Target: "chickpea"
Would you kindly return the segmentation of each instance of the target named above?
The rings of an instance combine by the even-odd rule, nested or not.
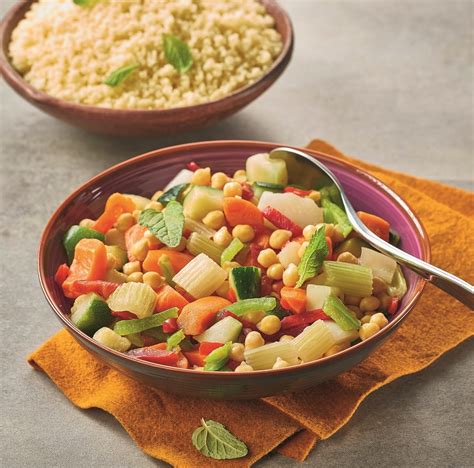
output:
[[[376,297],[379,299],[380,303],[380,309],[384,311],[387,311],[390,304],[392,298],[388,294],[384,293],[381,294]]]
[[[131,254],[135,257],[140,261],[143,261],[146,257],[148,253],[149,248],[148,247],[148,243],[147,239],[143,238],[133,244],[131,248]]]
[[[151,201],[151,202],[146,205],[145,204],[145,209],[153,209],[159,212],[163,211],[164,207],[162,203],[154,201]]]
[[[347,307],[350,311],[354,313],[357,318],[359,319],[363,316],[363,312],[359,309],[359,307],[352,305],[348,305]]]
[[[143,282],[143,273],[141,272],[134,272],[127,276],[127,282]]]
[[[232,240],[232,236],[229,232],[227,227],[222,227],[214,234],[213,239],[216,244],[222,247],[227,247],[230,243]]]
[[[224,185],[223,189],[224,197],[231,197],[242,196],[242,187],[240,183],[232,181],[233,182],[228,182]]]
[[[229,178],[225,173],[221,172],[216,172],[218,173],[213,174],[211,178],[211,187],[221,190],[222,190],[224,186],[229,180]]]
[[[227,296],[229,289],[229,282],[226,280],[218,287],[215,293],[219,296],[225,298],[227,298]]]
[[[240,267],[241,266],[238,262],[228,261],[222,265],[222,268],[228,273],[234,268]]]
[[[259,332],[255,331],[252,331],[246,336],[245,341],[245,349],[248,350],[257,348],[264,345],[265,343],[264,339],[263,338]]]
[[[131,213],[122,213],[118,218],[116,224],[116,228],[121,232],[125,232],[136,223],[136,220]]]
[[[126,248],[124,234],[116,229],[117,228],[113,228],[109,230],[108,230],[106,234],[105,235],[105,241],[106,245],[116,245],[126,250]]]
[[[140,272],[141,270],[141,266],[139,261],[132,261],[134,262],[129,262],[123,265],[123,266],[122,270],[124,274],[129,275],[135,272]]]
[[[244,356],[245,346],[241,343],[233,343],[232,346],[229,356],[231,360],[238,362],[240,362],[244,361]]]
[[[151,198],[151,201],[158,201],[158,200],[164,193],[164,191],[160,190],[159,190],[155,192]]]
[[[374,323],[367,323],[363,324],[359,330],[359,335],[362,341],[363,341],[369,338],[378,332],[380,329],[378,325]]]
[[[359,307],[359,305],[361,301],[361,297],[357,296],[345,295],[344,297],[344,301],[346,305],[353,305]]]
[[[240,239],[243,242],[248,243],[246,242],[250,242],[254,239],[255,235],[255,232],[251,225],[237,225],[233,228],[232,233],[233,237]]]
[[[317,230],[317,227],[313,225],[307,225],[303,230],[303,235],[305,239],[305,240],[310,241],[313,236]]]
[[[284,268],[282,264],[280,263],[276,263],[268,267],[268,268],[266,273],[269,278],[275,280],[281,280],[283,276]]]
[[[247,181],[247,176],[246,171],[241,169],[242,170],[238,170],[234,173],[233,178],[238,182],[242,183]]]
[[[282,342],[288,342],[293,340],[294,338],[293,336],[289,335],[284,335],[280,337],[279,341]]]
[[[374,296],[369,296],[361,299],[359,306],[360,310],[363,312],[370,312],[374,311],[379,308],[380,304],[380,302],[378,298]]]
[[[292,235],[291,231],[282,229],[278,229],[273,232],[272,233],[269,239],[269,243],[271,248],[276,249],[282,249],[285,244],[292,236]]]
[[[321,200],[321,196],[319,191],[313,190],[310,193],[306,198],[312,199],[313,201],[318,202]]]
[[[207,168],[200,168],[195,171],[192,176],[190,182],[195,185],[208,186],[211,184],[211,170],[208,166]]]
[[[96,222],[91,219],[86,218],[82,220],[81,220],[79,224],[82,227],[89,228],[93,228],[93,227],[95,223]]]
[[[373,280],[372,285],[373,291],[372,292],[374,296],[378,296],[381,294],[386,293],[387,287],[386,283],[381,279],[378,277],[373,277]]]
[[[219,229],[225,225],[225,219],[224,214],[222,211],[218,210],[213,210],[215,211],[211,211],[202,219],[202,223],[211,228],[212,229],[218,230]]]
[[[251,311],[243,315],[243,319],[254,324],[256,324],[260,322],[265,315],[266,314],[262,311]]]
[[[309,244],[309,242],[308,241],[304,241],[301,245],[297,253],[300,258],[302,258],[306,249]]]
[[[281,328],[281,322],[279,318],[275,315],[267,315],[257,324],[257,328],[263,333],[267,335],[272,335],[278,332]]]
[[[164,279],[161,275],[156,272],[154,272],[150,271],[143,274],[142,281],[143,279],[143,283],[149,285],[152,289],[156,290],[160,288],[164,283]]]
[[[379,312],[372,315],[369,323],[374,323],[381,329],[385,327],[388,323],[388,320],[383,313],[382,313]]]
[[[324,355],[326,357],[333,355],[345,349],[349,348],[350,344],[349,342],[343,342],[343,343],[332,346]]]
[[[241,372],[250,372],[254,370],[252,367],[245,362],[242,362],[240,365],[235,368],[234,372],[240,373]]]
[[[278,356],[273,366],[272,365],[272,369],[279,369],[288,367],[291,365],[286,361],[284,360],[279,357]]]
[[[257,258],[258,263],[264,267],[265,268],[267,268],[274,264],[278,263],[279,261],[278,257],[273,249],[269,248],[268,248],[261,251],[260,252]]]
[[[369,323],[371,318],[372,314],[367,314],[363,316],[360,320],[362,324],[364,324]]]
[[[337,257],[337,261],[340,262],[348,263],[353,264],[358,264],[359,262],[357,258],[350,252],[343,252]]]
[[[294,287],[299,279],[299,275],[296,264],[290,263],[290,264],[285,270],[282,277],[284,285],[290,287]]]

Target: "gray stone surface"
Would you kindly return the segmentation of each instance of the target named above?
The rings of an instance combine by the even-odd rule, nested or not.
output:
[[[472,1],[431,1],[354,0],[340,1],[282,0],[292,17],[296,32],[296,49],[290,68],[272,89],[245,110],[210,129],[173,137],[123,140],[92,135],[60,123],[32,108],[2,83],[0,89],[1,117],[0,141],[1,171],[0,248],[2,252],[0,302],[2,347],[1,354],[1,464],[6,467],[162,466],[139,451],[114,418],[97,410],[76,410],[45,376],[30,369],[25,361],[26,354],[59,329],[39,289],[36,274],[36,252],[41,231],[51,212],[73,188],[106,167],[147,150],[182,142],[225,138],[259,139],[302,145],[317,136],[332,141],[344,150],[378,164],[467,188],[472,187],[473,123],[472,55],[473,5]],[[425,371],[396,381],[367,398],[349,424],[330,439],[321,443],[306,462],[305,466],[434,466],[472,466],[474,361],[472,341],[453,350]],[[297,462],[271,454],[259,466],[300,466]],[[1,0],[0,9],[2,16],[13,0]]]

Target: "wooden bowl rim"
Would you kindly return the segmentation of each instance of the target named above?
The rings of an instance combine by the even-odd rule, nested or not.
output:
[[[246,140],[218,140],[176,145],[151,151],[117,164],[101,172],[81,185],[68,196],[52,214],[42,234],[38,254],[38,273],[41,287],[48,302],[59,319],[70,332],[79,335],[92,346],[127,361],[133,366],[149,368],[158,368],[167,372],[199,374],[209,378],[220,379],[223,373],[176,368],[136,359],[123,353],[112,350],[102,345],[76,328],[72,324],[56,305],[47,285],[45,272],[43,267],[46,241],[50,234],[52,226],[65,208],[79,195],[101,179],[137,162],[158,157],[165,157],[178,151],[200,149],[198,148],[247,146],[267,151],[269,147],[275,147],[282,146],[291,147],[318,157],[326,158],[339,165],[347,167],[371,185],[385,193],[394,203],[402,207],[417,236],[422,252],[421,259],[427,262],[431,261],[431,252],[429,239],[424,226],[406,201],[379,179],[375,177],[351,163],[331,155],[305,148],[269,142]],[[369,338],[334,355],[298,365],[280,369],[273,369],[236,373],[231,372],[225,373],[226,378],[245,379],[251,375],[257,376],[272,375],[278,373],[292,373],[297,374],[304,369],[320,367],[357,353],[370,345],[386,338],[408,314],[419,299],[427,281],[420,277],[411,299],[390,323],[377,333]]]

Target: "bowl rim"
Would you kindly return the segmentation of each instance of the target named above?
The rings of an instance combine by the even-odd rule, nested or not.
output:
[[[428,262],[432,259],[429,239],[424,226],[405,200],[380,180],[352,163],[331,155],[310,149],[270,142],[246,140],[216,140],[182,144],[158,149],[131,158],[108,168],[88,180],[73,191],[55,210],[49,219],[42,233],[37,257],[39,282],[46,299],[60,321],[70,333],[77,334],[90,345],[114,356],[120,360],[125,360],[133,366],[145,366],[144,368],[158,368],[166,372],[183,373],[198,373],[203,376],[211,378],[218,378],[223,374],[210,371],[199,371],[192,369],[182,369],[136,359],[123,353],[113,350],[102,345],[75,327],[56,304],[47,285],[45,272],[43,267],[45,256],[45,245],[53,225],[73,199],[106,176],[111,175],[118,170],[132,166],[136,163],[150,159],[169,156],[184,149],[190,151],[202,148],[250,147],[254,149],[268,151],[269,147],[288,146],[305,152],[316,157],[321,156],[328,159],[332,162],[348,168],[376,188],[383,191],[391,200],[403,208],[416,233],[422,249],[422,259]],[[231,372],[225,373],[227,378],[242,378],[250,375],[261,376],[277,373],[294,373],[310,367],[319,367],[355,353],[388,336],[408,314],[417,302],[426,284],[425,280],[420,277],[412,298],[390,323],[370,338],[333,355],[298,365],[280,369],[271,369],[237,373]]]
[[[285,27],[288,31],[288,37],[283,42],[283,48],[268,70],[257,80],[221,98],[190,106],[175,107],[167,109],[118,109],[81,104],[61,99],[53,96],[37,89],[27,82],[23,77],[13,66],[6,52],[11,39],[11,33],[7,36],[6,32],[18,11],[25,9],[25,14],[33,4],[39,0],[20,0],[7,11],[0,23],[0,74],[4,77],[5,81],[21,95],[26,98],[37,103],[57,107],[71,111],[100,115],[106,117],[131,115],[136,116],[155,116],[159,114],[162,118],[172,117],[179,112],[193,110],[201,112],[209,108],[234,102],[260,88],[271,77],[278,77],[282,72],[291,58],[294,46],[294,29],[289,15],[276,0],[257,0],[265,6],[267,13],[274,17],[268,10],[268,5],[270,5],[282,14]],[[24,14],[16,23],[14,27],[24,18]]]

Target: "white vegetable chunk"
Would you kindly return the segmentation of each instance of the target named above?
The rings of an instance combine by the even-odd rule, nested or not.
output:
[[[182,169],[181,171],[177,173],[175,177],[168,183],[164,189],[164,191],[166,191],[173,187],[177,185],[186,183],[190,183],[191,179],[193,175],[193,172],[187,169]]]
[[[374,277],[378,277],[385,281],[386,283],[391,284],[397,265],[396,261],[389,257],[381,253],[365,247],[362,247],[359,262],[362,265],[371,268]]]
[[[310,224],[315,225],[323,222],[323,210],[311,199],[298,196],[292,193],[281,193],[263,192],[263,193],[259,201],[258,208],[262,211],[268,206],[269,206],[279,211],[296,224],[302,228]]]
[[[288,242],[278,254],[278,259],[285,269],[292,263],[298,265],[301,259],[298,254],[298,250],[301,248],[301,244],[297,242]]]
[[[116,332],[111,329],[107,327],[103,327],[97,331],[93,336],[93,339],[102,344],[114,350],[121,352],[125,352],[131,347],[132,343],[125,337],[120,336]]]

